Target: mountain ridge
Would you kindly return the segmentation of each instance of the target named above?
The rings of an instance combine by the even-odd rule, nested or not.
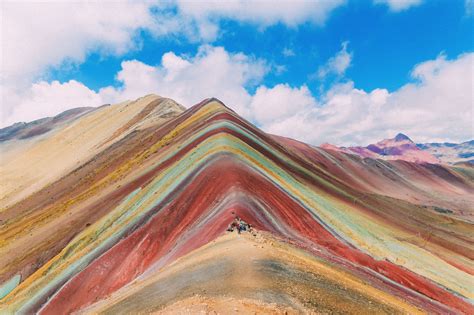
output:
[[[364,158],[371,158],[389,160],[403,160],[418,163],[445,164],[474,163],[474,140],[467,141],[460,143],[415,143],[409,137],[399,132],[394,138],[384,139],[374,144],[370,144],[364,147],[360,146],[340,147],[327,143],[322,144],[321,147],[332,150],[340,151],[349,154],[355,154]]]
[[[363,157],[393,160],[404,160],[419,163],[444,163],[453,165],[463,163],[474,164],[474,140],[470,140],[459,143],[443,142],[421,143],[416,143],[406,135],[402,133],[398,133],[394,138],[382,140],[374,144],[370,144],[366,146],[357,146],[341,147],[328,143],[324,143],[320,146],[327,149],[336,150],[350,154],[355,154]],[[80,107],[67,110],[55,116],[38,119],[30,122],[18,122],[6,127],[0,129],[0,143],[14,138],[21,139],[27,139],[33,137],[38,136],[55,129],[60,124],[69,122],[82,115],[105,106],[110,106],[110,104],[106,104],[98,107]],[[174,111],[182,112],[187,108],[171,100],[170,101],[177,106]],[[149,94],[140,98],[134,101],[136,102],[145,97],[159,98],[163,98],[154,94]],[[225,106],[221,101],[216,98],[209,98],[209,100],[214,100],[219,102]],[[391,146],[389,142],[394,142]],[[404,152],[408,150],[408,154]]]
[[[101,147],[99,153],[71,172],[0,212],[2,222],[0,250],[7,254],[0,258],[0,283],[21,274],[21,283],[0,301],[0,306],[16,312],[38,311],[43,314],[81,310],[119,290],[127,290],[132,283],[158,274],[178,259],[224,235],[227,226],[236,214],[258,230],[270,233],[316,257],[329,266],[335,265],[362,282],[419,308],[439,313],[472,310],[466,275],[472,271],[466,261],[468,243],[463,236],[471,228],[473,183],[467,178],[468,170],[398,161],[393,162],[357,159],[349,155],[313,147],[293,140],[270,136],[240,117],[221,102],[214,99],[208,99],[171,118],[144,128],[128,129],[129,116],[106,135],[113,135],[117,129],[126,133],[113,139],[113,144]],[[152,101],[140,105],[136,118]],[[286,298],[297,298],[293,293],[284,291]],[[314,308],[310,302],[299,301],[306,307]],[[450,210],[441,214],[436,207]],[[363,298],[378,299],[375,294]]]

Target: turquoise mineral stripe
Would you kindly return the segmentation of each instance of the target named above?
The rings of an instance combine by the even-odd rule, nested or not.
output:
[[[229,154],[234,155],[240,160],[256,170],[274,183],[284,191],[288,192],[285,187],[293,187],[314,203],[316,207],[295,195],[291,196],[313,214],[316,219],[327,226],[343,239],[347,239],[344,232],[329,223],[337,221],[348,230],[362,238],[372,245],[377,245],[381,241],[369,232],[370,228],[357,225],[354,215],[345,209],[340,209],[329,201],[309,189],[265,157],[240,140],[230,135],[221,135],[211,136],[163,172],[156,180],[140,191],[136,192],[134,196],[137,201],[133,200],[131,196],[119,207],[107,216],[107,219],[99,230],[100,234],[112,226],[117,233],[100,240],[97,235],[97,242],[102,242],[103,246],[98,246],[101,250],[108,244],[112,244],[117,241],[119,237],[146,215],[165,198],[196,169],[202,169],[214,155]],[[59,284],[64,277],[70,277],[74,271],[79,271],[99,254],[100,250],[92,250],[85,257],[81,258],[53,281],[49,278],[48,283]],[[249,156],[269,170],[269,172],[251,162]],[[145,202],[149,202],[149,206],[142,208]],[[326,220],[318,219],[323,214]],[[128,223],[124,223],[127,218],[132,218]],[[160,195],[155,193],[161,189]],[[93,248],[94,243],[87,246]],[[241,154],[234,154],[235,150]],[[210,156],[209,152],[216,152]],[[42,290],[45,294],[47,290]]]
[[[95,242],[103,232],[114,226],[118,226],[127,218],[134,214],[135,218],[125,226],[121,226],[121,231],[113,235],[102,241],[102,245],[97,247],[70,266],[53,280],[48,277],[43,278],[44,282],[47,282],[42,289],[29,300],[20,310],[26,310],[37,302],[43,295],[48,293],[52,288],[81,270],[96,256],[100,254],[102,249],[111,244],[146,215],[182,182],[192,172],[196,169],[202,168],[210,157],[207,153],[220,146],[225,146],[232,147],[245,151],[255,151],[238,139],[227,135],[223,137],[220,135],[208,139],[201,145],[187,155],[180,159],[178,164],[168,168],[156,183],[144,190],[136,191],[134,195],[141,198],[131,205],[127,205],[127,201],[115,211],[107,216],[106,220],[95,234],[93,240],[87,235],[76,241],[77,243],[88,242],[87,247],[94,247],[91,242]],[[143,203],[149,201],[152,196],[157,196],[153,203],[145,209],[137,210]],[[154,193],[161,187],[167,187],[167,189],[158,195]],[[78,246],[74,241],[70,243],[73,248]],[[218,154],[228,151],[223,149],[217,151]],[[126,200],[130,200],[133,196],[129,196]],[[262,155],[260,159],[266,159]],[[121,213],[120,209],[126,209]],[[238,145],[239,141],[242,145]]]
[[[278,185],[283,191],[285,182],[300,188],[300,190],[307,190],[304,186],[265,157],[257,152],[239,139],[228,134],[223,136],[220,133],[207,139],[196,148],[183,157],[174,165],[163,172],[158,181],[150,184],[146,188],[136,192],[134,196],[138,198],[138,201],[134,201],[132,205],[127,205],[127,201],[116,210],[124,209],[123,213],[115,210],[107,216],[106,220],[93,239],[88,240],[93,242],[98,239],[100,234],[113,226],[119,226],[126,219],[134,215],[134,217],[126,226],[122,226],[120,231],[106,239],[102,240],[103,244],[99,245],[88,254],[81,258],[59,275],[53,281],[49,280],[43,291],[30,300],[25,306],[31,305],[50,289],[73,275],[74,271],[78,272],[87,266],[87,263],[93,260],[96,254],[100,254],[101,250],[114,242],[132,226],[138,222],[156,206],[195,170],[203,168],[211,156],[207,153],[215,150],[217,154],[228,153],[232,154],[232,150],[247,154],[272,171],[284,180],[277,181],[275,180],[273,175],[268,174],[262,169],[254,165],[245,159],[245,155],[237,155],[238,158]],[[314,195],[314,199],[319,201],[321,206],[333,208],[323,199]],[[149,201],[153,201],[150,206],[144,209],[138,210],[142,204]],[[298,201],[307,209],[311,209],[306,203],[294,198]],[[325,225],[323,221],[319,219],[314,211],[311,212],[317,220]],[[163,187],[167,187],[161,194],[154,193]],[[95,247],[91,243],[86,247]],[[131,202],[132,196],[126,198]],[[86,240],[80,239],[79,243]],[[219,146],[222,149],[216,150]],[[152,199],[154,195],[157,199]],[[118,212],[119,216],[114,216]]]
[[[118,241],[127,230],[123,230],[100,244],[94,244],[90,243],[89,246],[94,245],[92,250],[87,254],[73,263],[68,267],[59,275],[55,277],[49,277],[46,275],[39,280],[40,283],[31,285],[34,287],[38,287],[38,291],[34,294],[17,310],[15,310],[15,313],[29,313],[31,308],[54,288],[67,279],[71,278],[80,271],[89,265],[89,263],[104,252]],[[137,194],[140,189],[140,187],[127,196],[118,208],[123,207],[133,196]],[[75,242],[83,242],[85,238],[81,238]],[[64,263],[64,257],[61,257],[62,262]],[[41,288],[41,283],[45,282],[45,283]],[[70,244],[74,244],[73,240]]]
[[[21,276],[19,275],[15,275],[7,281],[0,286],[0,300],[2,299],[12,291],[13,291],[14,288],[17,287],[20,282],[21,278]]]
[[[348,193],[340,189],[329,182],[324,180],[310,171],[296,163],[291,159],[284,155],[279,151],[273,149],[262,139],[246,129],[244,129],[239,125],[231,121],[225,119],[213,121],[212,123],[206,124],[205,128],[194,130],[192,135],[183,142],[179,144],[180,148],[188,146],[198,138],[216,129],[222,128],[224,127],[232,130],[244,136],[263,147],[266,151],[270,152],[282,162],[312,178],[321,184],[340,194],[349,198],[353,198]],[[154,164],[153,168],[161,164],[165,161],[170,159],[181,152],[178,150],[169,150],[171,151]],[[318,168],[321,172],[330,177],[336,179],[333,175],[322,169]]]

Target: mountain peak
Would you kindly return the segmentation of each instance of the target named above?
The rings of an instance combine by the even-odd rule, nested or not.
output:
[[[412,165],[404,162],[382,162],[315,148],[300,142],[270,135],[249,123],[216,99],[207,99],[181,113],[172,99],[149,96],[135,101],[125,102],[95,110],[39,138],[9,143],[2,158],[0,203],[1,237],[0,247],[12,250],[13,255],[3,255],[0,261],[0,283],[6,283],[0,290],[0,309],[7,313],[36,313],[57,314],[77,312],[148,313],[173,305],[170,314],[199,303],[205,312],[213,311],[210,305],[223,305],[239,312],[244,302],[255,301],[259,312],[264,301],[276,306],[267,313],[280,312],[287,304],[302,312],[338,312],[343,298],[345,311],[366,313],[370,312],[413,313],[422,308],[429,313],[474,313],[470,304],[461,297],[469,294],[467,242],[461,243],[463,230],[456,224],[440,227],[440,214],[468,222],[472,217],[465,205],[472,203],[471,196],[458,191],[470,191],[469,172],[453,172],[443,166]],[[413,144],[390,139],[378,146],[380,154],[358,147],[355,152],[383,159],[425,160]],[[448,252],[459,249],[448,262],[441,259],[429,265],[438,252]],[[399,241],[415,227],[420,235],[408,235],[411,241]],[[368,290],[367,283],[377,283],[375,289]],[[245,296],[266,298],[249,300]],[[451,278],[443,274],[449,268]],[[30,215],[32,204],[36,213]],[[56,225],[60,230],[47,229]],[[429,273],[422,268],[430,265]]]
[[[411,142],[413,142],[409,137],[402,133],[398,133],[395,137],[394,140],[398,142],[399,141],[403,141],[407,140]]]

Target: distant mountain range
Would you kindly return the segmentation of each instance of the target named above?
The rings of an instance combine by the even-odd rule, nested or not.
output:
[[[448,164],[467,163],[474,164],[474,140],[470,140],[462,143],[431,143],[417,144],[418,148],[424,151],[428,152],[443,162]]]
[[[0,142],[16,139],[26,139],[46,133],[58,127],[63,124],[73,120],[88,112],[97,109],[93,107],[80,107],[78,108],[74,108],[63,112],[53,117],[49,117],[43,118],[29,122],[19,122],[4,128],[0,129]]]
[[[374,144],[371,144],[365,147],[360,146],[346,147],[338,147],[331,144],[325,143],[321,147],[326,149],[339,151],[350,154],[355,154],[364,158],[371,158],[389,160],[401,160],[418,163],[447,164],[454,164],[465,163],[474,164],[474,140],[469,141],[457,144],[455,143],[427,143],[417,144],[404,134],[400,133],[391,139],[385,139]]]

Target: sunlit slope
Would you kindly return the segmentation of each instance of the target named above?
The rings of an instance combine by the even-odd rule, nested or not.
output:
[[[405,302],[371,286],[341,269],[317,258],[296,247],[275,239],[267,234],[231,233],[220,237],[200,248],[175,261],[166,268],[136,280],[104,300],[90,306],[84,312],[112,314],[127,313],[149,313],[159,311],[173,313],[191,311],[197,314],[203,308],[194,308],[197,300],[203,300],[207,306],[204,310],[208,312],[216,311],[220,313],[245,312],[256,311],[269,314],[282,313],[308,313],[315,310],[324,313],[344,312],[348,314],[373,313],[384,313],[388,314],[405,313],[417,314],[422,311]]]
[[[473,272],[471,207],[465,205],[472,199],[473,183],[469,173],[444,167],[423,169],[417,174],[389,162],[385,165],[400,170],[395,178],[374,167],[366,168],[369,175],[357,176],[364,168],[362,160],[344,161],[348,155],[334,156],[326,152],[267,135],[242,119],[218,101],[212,99],[203,102],[161,125],[154,125],[130,133],[102,151],[83,166],[48,186],[46,192],[34,194],[4,212],[5,219],[0,234],[0,280],[5,282],[20,278],[21,282],[0,302],[0,307],[8,312],[39,312],[55,314],[80,310],[119,291],[126,296],[129,282],[157,277],[175,260],[221,236],[235,214],[259,229],[266,231],[315,257],[328,268],[337,268],[396,301],[403,301],[418,308],[437,313],[472,312],[472,290]],[[410,196],[390,196],[390,187],[410,191]],[[414,202],[432,194],[430,207]],[[453,209],[451,213],[434,210],[433,205]],[[396,305],[386,299],[387,309]],[[454,202],[456,195],[466,203]],[[370,299],[381,300],[375,292]]]
[[[15,139],[0,143],[0,179],[0,211],[40,189],[81,165],[92,158],[106,147],[114,143],[134,130],[152,125],[160,125],[168,119],[182,112],[183,108],[179,105],[170,100],[153,95],[149,95],[132,102],[126,102],[111,106],[103,106],[87,113],[69,124],[56,126],[47,133],[23,139]]]

